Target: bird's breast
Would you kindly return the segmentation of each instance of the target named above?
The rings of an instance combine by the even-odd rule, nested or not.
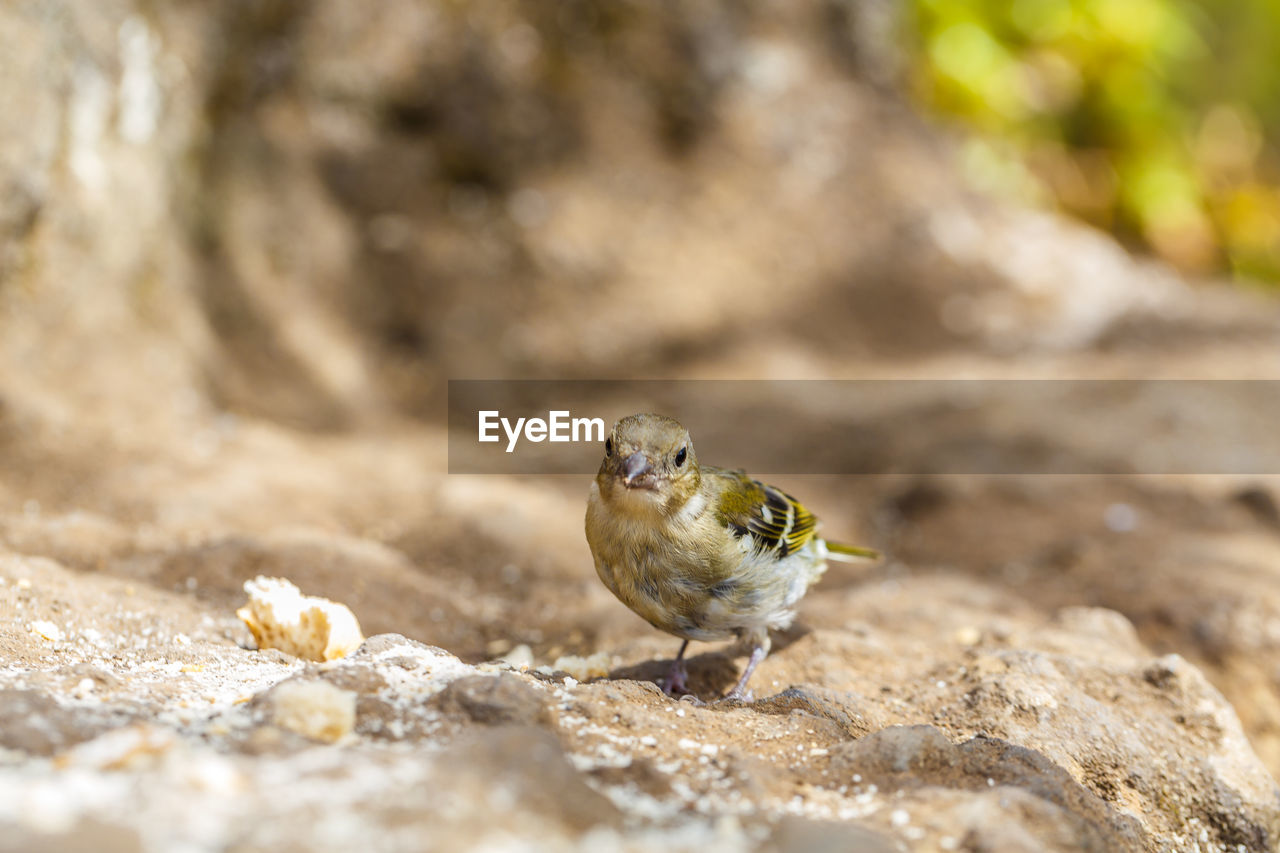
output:
[[[727,635],[727,631],[708,632],[700,627],[700,615],[710,595],[709,591],[723,576],[724,568],[719,565],[718,556],[695,531],[648,519],[637,518],[608,509],[593,489],[586,520],[587,535],[600,579],[621,601],[656,627],[680,636],[696,639],[716,639]]]

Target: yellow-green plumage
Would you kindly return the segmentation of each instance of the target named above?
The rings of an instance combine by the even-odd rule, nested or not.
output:
[[[656,627],[687,640],[717,640],[737,635],[753,643],[753,656],[731,696],[741,696],[753,668],[769,651],[768,629],[789,626],[797,602],[825,569],[828,556],[875,556],[869,549],[830,545],[817,536],[818,522],[808,510],[784,492],[748,477],[745,473],[698,465],[688,433],[677,421],[659,415],[641,414],[619,420],[606,443],[606,454],[591,490],[586,517],[586,533],[600,578],[621,601]],[[682,646],[666,685],[669,691],[683,688]]]

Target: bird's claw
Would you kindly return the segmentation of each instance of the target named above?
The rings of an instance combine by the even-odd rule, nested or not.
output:
[[[659,680],[659,686],[668,696],[682,703],[688,703],[698,707],[704,707],[707,703],[691,693],[687,685],[687,675],[684,667],[677,661],[666,676]]]
[[[663,692],[675,699],[689,694],[686,672],[680,661],[676,661],[666,675],[658,683]]]
[[[753,691],[734,689],[719,700],[718,703],[736,703],[749,704],[753,703],[755,699]]]

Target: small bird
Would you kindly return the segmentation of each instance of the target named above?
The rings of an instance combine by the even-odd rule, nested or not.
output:
[[[826,569],[826,560],[874,559],[880,555],[874,550],[824,541],[818,534],[818,520],[794,498],[779,489],[750,478],[745,472],[699,465],[688,431],[678,421],[658,414],[635,414],[619,420],[604,443],[604,458],[590,490],[585,522],[586,534],[600,579],[621,601],[655,627],[685,640],[661,686],[670,696],[688,692],[683,658],[690,640],[712,641],[735,636],[750,642],[752,650],[747,666],[726,698],[749,700],[745,685],[770,648],[769,628],[788,628],[794,617],[797,603]]]

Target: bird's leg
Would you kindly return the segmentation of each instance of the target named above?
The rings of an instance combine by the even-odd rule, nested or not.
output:
[[[724,698],[728,700],[736,700],[748,702],[753,700],[753,694],[746,689],[746,685],[755,668],[764,660],[770,650],[771,642],[766,630],[754,637],[754,643],[749,660],[738,681],[732,689]]]
[[[667,674],[659,683],[664,692],[672,697],[689,693],[686,678],[686,670],[683,658],[690,640],[684,640]]]

